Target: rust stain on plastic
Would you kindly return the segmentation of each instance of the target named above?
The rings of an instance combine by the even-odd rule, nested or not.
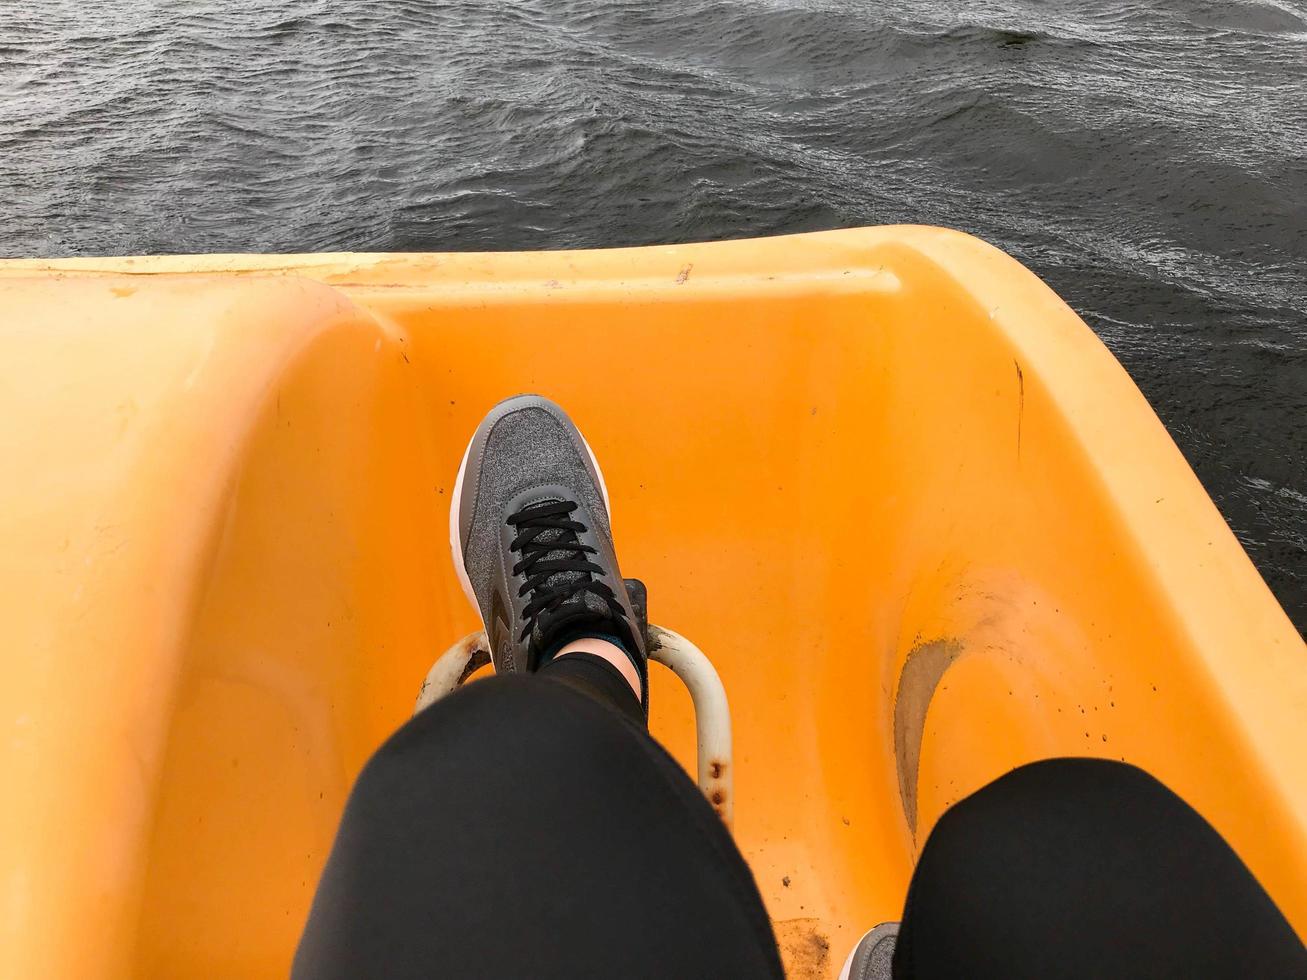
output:
[[[787,980],[828,980],[830,965],[830,941],[821,928],[821,920],[815,917],[807,917],[772,922]]]

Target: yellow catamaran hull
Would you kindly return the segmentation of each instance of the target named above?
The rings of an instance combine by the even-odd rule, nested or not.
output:
[[[1139,763],[1173,786],[1226,836],[1302,934],[1307,925],[1307,650],[1148,405],[1110,353],[1056,295],[1014,260],[973,238],[936,228],[890,227],[731,243],[539,254],[232,256],[0,262],[0,780],[0,974],[7,977],[284,976],[351,780],[372,750],[406,717],[432,658],[478,625],[457,584],[446,546],[446,506],[467,435],[490,405],[516,391],[539,391],[565,404],[604,461],[624,569],[649,583],[652,617],[693,639],[717,664],[735,715],[735,826],[795,975],[829,976],[864,929],[898,916],[915,853],[944,807],[1019,763],[1056,755],[1099,755]],[[693,718],[686,693],[655,667],[652,730],[694,771]]]

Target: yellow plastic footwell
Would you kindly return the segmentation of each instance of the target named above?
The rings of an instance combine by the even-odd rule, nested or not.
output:
[[[460,454],[476,421],[499,398],[527,389],[553,396],[575,416],[605,466],[624,571],[649,583],[653,618],[693,638],[714,660],[730,694],[736,727],[736,833],[798,974],[830,975],[861,931],[898,914],[916,849],[944,807],[1020,762],[1063,754],[1126,758],[1167,781],[1225,834],[1301,932],[1307,931],[1307,651],[1139,392],[1084,324],[1027,270],[982,242],[940,229],[896,227],[721,244],[541,254],[159,258],[0,263],[0,726],[0,779],[0,976],[284,976],[350,782],[372,749],[406,717],[432,658],[477,624],[449,565],[445,512]],[[689,698],[655,667],[652,728],[694,770]]]

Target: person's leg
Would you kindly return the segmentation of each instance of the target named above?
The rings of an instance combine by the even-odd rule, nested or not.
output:
[[[1135,767],[1105,760],[1061,759],[1025,765],[948,809],[928,838],[912,880],[894,958],[895,979],[947,977],[1307,977],[1307,950],[1247,868],[1207,822],[1160,782]]]
[[[780,977],[782,972],[768,919],[750,872],[723,825],[679,766],[643,730],[643,710],[614,667],[606,684],[581,657],[565,656],[538,677],[503,677],[474,682],[413,718],[367,764],[351,795],[295,960],[293,977],[608,978]]]
[[[630,679],[614,664],[615,656],[605,656],[586,650],[578,650],[556,656],[539,669],[538,675],[565,684],[614,708],[633,722],[643,727],[645,723],[643,708]],[[619,651],[616,657],[625,657]]]
[[[455,566],[469,600],[482,616],[497,676],[450,695],[408,722],[369,762],[353,790],[295,961],[295,977],[780,977],[779,955],[755,883],[723,825],[686,775],[645,732],[647,657],[643,617],[619,568],[609,526],[606,486],[587,443],[560,407],[539,396],[517,396],[495,406],[473,434],[452,493],[450,535]]]

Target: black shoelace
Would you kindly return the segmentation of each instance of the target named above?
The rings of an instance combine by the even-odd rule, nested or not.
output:
[[[530,637],[542,615],[552,616],[564,605],[580,598],[587,592],[600,597],[614,616],[625,620],[625,613],[610,586],[594,577],[604,575],[604,569],[586,556],[596,554],[596,549],[579,541],[577,535],[587,530],[585,525],[570,518],[579,505],[568,500],[528,505],[509,517],[506,522],[518,532],[509,549],[523,556],[513,567],[513,575],[526,575],[526,581],[519,593],[520,597],[531,596],[522,613],[526,623],[520,639],[524,641]]]

